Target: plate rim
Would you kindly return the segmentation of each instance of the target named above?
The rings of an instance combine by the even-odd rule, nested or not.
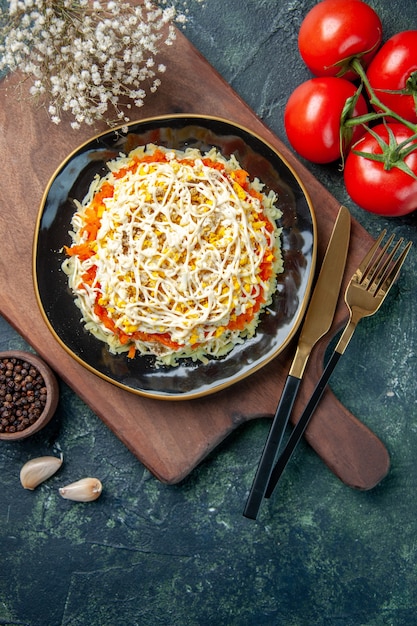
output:
[[[214,394],[226,388],[231,387],[254,374],[263,368],[285,350],[296,334],[304,317],[311,292],[315,274],[317,258],[317,222],[312,199],[300,176],[284,155],[267,140],[258,133],[241,124],[228,119],[217,116],[191,113],[175,113],[175,114],[152,116],[137,120],[97,133],[75,147],[59,164],[51,175],[42,195],[36,219],[32,249],[32,278],[37,304],[43,319],[52,335],[58,343],[79,365],[113,385],[137,396],[166,401],[186,401],[196,399]],[[192,392],[170,394],[131,387],[103,373],[85,361],[72,350],[58,334],[45,311],[40,293],[36,266],[37,262],[38,242],[40,226],[48,194],[57,176],[71,159],[86,146],[108,135],[119,132],[124,134],[126,129],[139,124],[153,123],[181,119],[193,121],[201,120],[219,122],[238,129],[252,136],[263,144],[276,154],[298,183],[307,203],[311,217],[313,238],[311,252],[311,265],[301,305],[292,325],[291,330],[279,348],[278,352],[274,352],[248,370],[230,380],[221,381],[213,387]]]

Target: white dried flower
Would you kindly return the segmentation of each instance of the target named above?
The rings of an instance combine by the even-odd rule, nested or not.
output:
[[[165,71],[164,65],[156,63],[155,59],[162,45],[170,45],[175,39],[174,20],[184,23],[184,15],[178,15],[172,6],[160,8],[148,0],[135,7],[126,1],[86,0],[10,0],[8,11],[0,11],[0,19],[4,25],[0,30],[0,71],[18,70],[34,79],[30,94],[44,101],[52,121],[59,124],[63,111],[73,115],[72,128],[79,128],[82,123],[89,125],[101,120],[111,126],[121,121],[130,122],[127,113],[133,103],[141,107],[145,96],[144,84],[152,93],[162,84],[157,74]],[[167,0],[160,0],[160,4],[166,5]]]

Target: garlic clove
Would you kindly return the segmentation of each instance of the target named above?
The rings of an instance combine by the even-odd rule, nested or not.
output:
[[[40,484],[56,473],[63,463],[62,454],[60,458],[52,456],[45,456],[32,459],[25,463],[21,469],[20,474],[20,482],[25,489],[33,490]]]
[[[83,502],[87,502],[95,500],[101,495],[102,487],[101,481],[95,478],[87,477],[59,489],[59,493],[63,498],[75,501]]]

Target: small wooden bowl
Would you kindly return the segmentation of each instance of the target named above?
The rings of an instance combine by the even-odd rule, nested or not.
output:
[[[21,440],[28,437],[37,432],[47,425],[52,418],[55,412],[59,398],[59,386],[54,374],[47,364],[39,357],[31,353],[20,351],[6,351],[0,353],[0,360],[5,358],[10,359],[14,358],[28,363],[34,367],[42,377],[47,391],[46,396],[46,402],[41,414],[34,423],[19,431],[11,432],[0,432],[0,440],[11,441]],[[0,397],[0,404],[4,400]]]

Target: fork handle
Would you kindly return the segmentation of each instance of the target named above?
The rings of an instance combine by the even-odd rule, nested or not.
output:
[[[301,416],[295,426],[286,445],[278,459],[271,473],[264,497],[269,498],[272,494],[274,489],[293,453],[295,448],[303,435],[312,417],[323,394],[329,380],[340,358],[344,353],[349,342],[356,328],[358,322],[362,316],[360,312],[353,310],[350,314],[349,320],[343,331],[341,336],[309,400]]]
[[[252,519],[256,519],[260,506],[265,494],[272,470],[292,409],[302,379],[289,374],[286,379],[282,394],[272,422],[257,470],[245,507],[243,515],[248,518]]]
[[[264,497],[269,498],[272,494],[281,476],[297,445],[304,433],[323,394],[329,380],[342,354],[342,353],[335,350],[332,354],[301,416],[295,426],[290,436],[271,473]]]

